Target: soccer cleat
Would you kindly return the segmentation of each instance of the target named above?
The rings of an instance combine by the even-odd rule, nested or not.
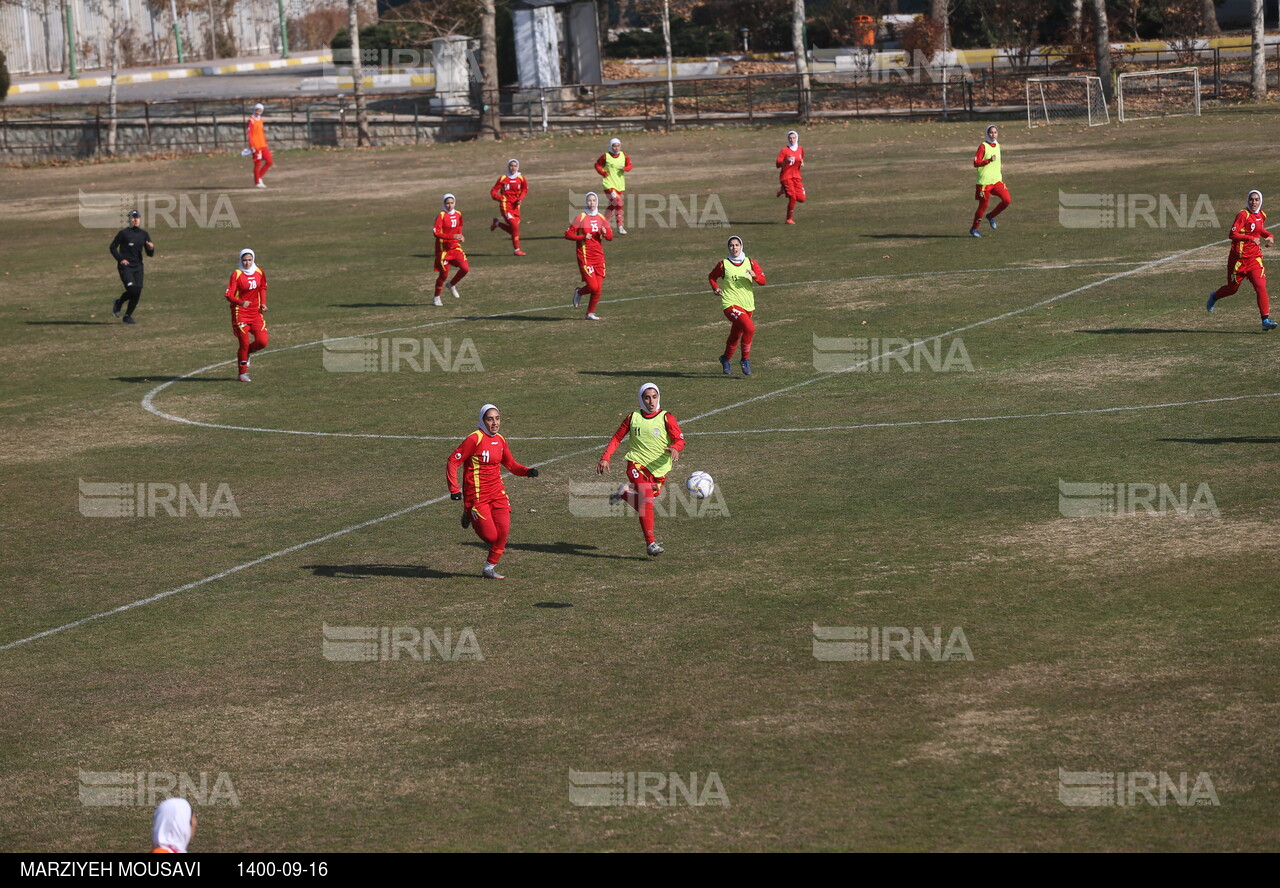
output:
[[[517,248],[513,251],[515,256],[523,257],[527,255],[523,250]]]
[[[656,556],[660,555],[665,551],[662,545],[657,542],[648,543],[646,551],[649,556]]]
[[[601,320],[602,318],[593,312],[588,312],[585,317],[585,319],[590,320]]]
[[[130,315],[126,315],[123,319],[124,324],[132,325],[136,325],[138,322],[131,317]]]
[[[434,297],[433,304],[435,306],[442,306],[443,304],[442,300],[439,294]]]
[[[981,238],[982,236],[978,229],[975,228],[970,230],[970,235],[975,238]]]
[[[246,383],[251,382],[250,376],[246,373],[240,373],[238,377],[238,381]]]
[[[460,294],[456,286],[451,284],[449,285],[449,289],[453,297],[456,299],[460,298]]]
[[[572,307],[577,308],[580,306],[581,295],[579,289],[575,288],[573,292],[572,301]]]
[[[483,569],[482,575],[484,579],[501,580],[505,579],[504,575],[498,573],[496,565],[486,563]]]
[[[1212,313],[1214,309],[1216,301],[1216,290],[1210,292],[1206,306],[1207,312]]]
[[[123,303],[123,299],[116,299],[113,303],[112,313],[114,317],[119,318],[121,317],[121,308]]]
[[[625,228],[620,224],[617,230],[618,234],[623,235],[627,235],[628,233]]]
[[[623,501],[630,490],[630,487],[628,483],[623,483],[614,493],[609,496],[608,501],[609,505],[613,505]]]
[[[260,181],[256,183],[255,187],[258,188],[263,189],[267,187],[263,182]]]
[[[491,223],[490,230],[491,232],[497,229],[499,222],[498,218],[493,217]]]
[[[796,225],[796,223],[793,218],[789,217],[785,220],[785,224],[790,225]]]
[[[998,226],[994,219],[993,219],[992,215],[989,214],[984,217],[989,224],[992,230],[997,230]]]
[[[1263,331],[1266,332],[1274,329],[1279,325],[1275,322],[1271,320],[1269,316],[1263,318],[1261,322]]]
[[[750,363],[748,359],[742,359],[740,362],[741,369],[744,376],[748,376],[752,375],[751,370]]]
[[[723,371],[726,376],[731,376],[732,374],[730,359],[722,355],[719,358],[719,360]]]

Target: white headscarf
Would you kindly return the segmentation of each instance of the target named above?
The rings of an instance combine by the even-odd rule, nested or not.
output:
[[[621,142],[619,138],[614,138],[610,140],[608,148],[608,153],[612,154],[613,153],[612,149],[615,144],[621,147]]]
[[[788,131],[785,136],[796,135],[796,143],[795,147],[799,147],[800,144],[799,139],[799,135],[797,131]],[[786,147],[791,147],[789,139],[786,139]]]
[[[726,260],[732,262],[736,265],[739,265],[746,260],[745,245],[741,238],[736,235],[731,235],[726,241],[726,247],[727,251]],[[733,259],[732,254],[728,252],[729,241],[737,239],[744,250],[737,261]]]
[[[519,160],[515,158],[511,158],[508,162],[507,167],[508,171],[510,168],[510,164],[514,163],[517,165],[515,174],[508,172],[507,175],[510,178],[514,178],[518,176],[520,171]]]
[[[1259,194],[1259,212],[1261,209],[1263,198],[1262,192],[1256,189],[1252,189],[1254,190],[1250,190],[1246,196],[1246,208],[1247,210],[1248,197],[1255,193]]]
[[[237,269],[247,274],[253,274],[257,272],[258,268],[256,264],[256,255],[255,251],[249,248],[245,248],[240,251],[237,264]],[[244,269],[241,263],[246,253],[255,258],[249,270]]]
[[[154,814],[152,837],[152,848],[167,848],[177,853],[186,853],[188,844],[191,839],[191,830],[192,808],[189,802],[182,798],[168,798],[159,803]]]
[[[586,215],[591,216],[598,215],[599,211],[598,209],[599,197],[595,192],[588,192],[584,197],[584,211]],[[586,198],[590,196],[597,196],[597,207],[594,211],[588,208]]]
[[[455,195],[451,193],[445,193],[442,198],[442,211],[448,212],[447,208],[445,205],[445,201],[450,198],[455,198],[455,208],[454,212],[457,212],[456,207],[457,200]]]
[[[498,408],[493,403],[487,403],[480,409],[478,421],[478,428],[487,435],[488,433],[486,426],[485,428],[484,420],[485,414],[490,410],[497,410]]]
[[[265,110],[263,104],[259,103],[254,105],[253,110],[254,114],[261,114]]]
[[[661,410],[660,403],[660,389],[655,383],[643,383],[640,388],[638,394],[642,414],[646,412],[646,406],[644,403],[643,395],[646,390],[651,388],[657,392],[659,396],[659,400],[658,405],[655,409],[656,412]]]
[[[990,135],[990,131],[992,128],[998,126],[993,124],[988,126],[984,131],[984,140],[992,144],[996,144],[996,141],[991,139]]]

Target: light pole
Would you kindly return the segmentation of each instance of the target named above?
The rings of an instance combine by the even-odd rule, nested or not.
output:
[[[740,31],[742,42],[742,48],[744,53],[749,53],[749,38],[750,30],[744,26]]]
[[[169,2],[176,48],[177,60],[179,64],[184,64],[184,52],[180,33],[178,17],[175,0]]]
[[[284,0],[278,0],[278,6],[281,30],[282,58],[289,59],[289,49],[287,31],[287,21],[284,4]]]

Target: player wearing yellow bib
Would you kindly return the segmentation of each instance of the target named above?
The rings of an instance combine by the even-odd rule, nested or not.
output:
[[[645,382],[638,391],[641,410],[633,412],[624,419],[607,446],[596,467],[598,475],[609,471],[610,458],[625,438],[629,442],[626,454],[628,480],[610,499],[611,503],[624,501],[637,511],[649,556],[661,555],[665,549],[656,540],[654,529],[654,504],[666,480],[666,476],[685,447],[685,440],[674,415],[660,409],[660,392],[657,385]]]
[[[618,234],[627,235],[623,222],[623,204],[625,189],[625,173],[632,169],[632,164],[628,155],[622,152],[620,139],[614,138],[609,143],[608,151],[597,159],[595,166],[596,172],[603,177],[602,185],[609,202],[605,215],[606,220],[612,212]]]
[[[979,146],[975,155],[974,166],[977,170],[977,181],[975,197],[979,203],[970,230],[971,237],[982,237],[979,228],[984,216],[993,230],[998,228],[995,218],[1011,205],[1011,195],[1002,180],[1001,157],[1001,147],[998,141],[998,128],[993,124],[987,128],[984,142]],[[986,212],[992,194],[1000,198],[1000,204],[990,214]]]
[[[752,284],[766,285],[766,279],[760,265],[744,255],[742,240],[734,235],[727,240],[728,256],[716,265],[708,277],[713,292],[721,298],[722,311],[732,324],[723,355],[719,359],[724,375],[732,375],[731,360],[741,341],[741,368],[744,376],[751,376],[750,355],[754,332],[753,314],[755,306]]]

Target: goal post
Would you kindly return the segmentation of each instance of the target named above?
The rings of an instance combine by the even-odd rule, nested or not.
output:
[[[1119,122],[1174,116],[1201,116],[1201,100],[1199,72],[1196,66],[1152,71],[1123,73],[1117,77],[1117,114]]]
[[[1029,77],[1026,83],[1028,127],[1061,124],[1096,126],[1109,123],[1109,112],[1101,79],[1096,76]]]

